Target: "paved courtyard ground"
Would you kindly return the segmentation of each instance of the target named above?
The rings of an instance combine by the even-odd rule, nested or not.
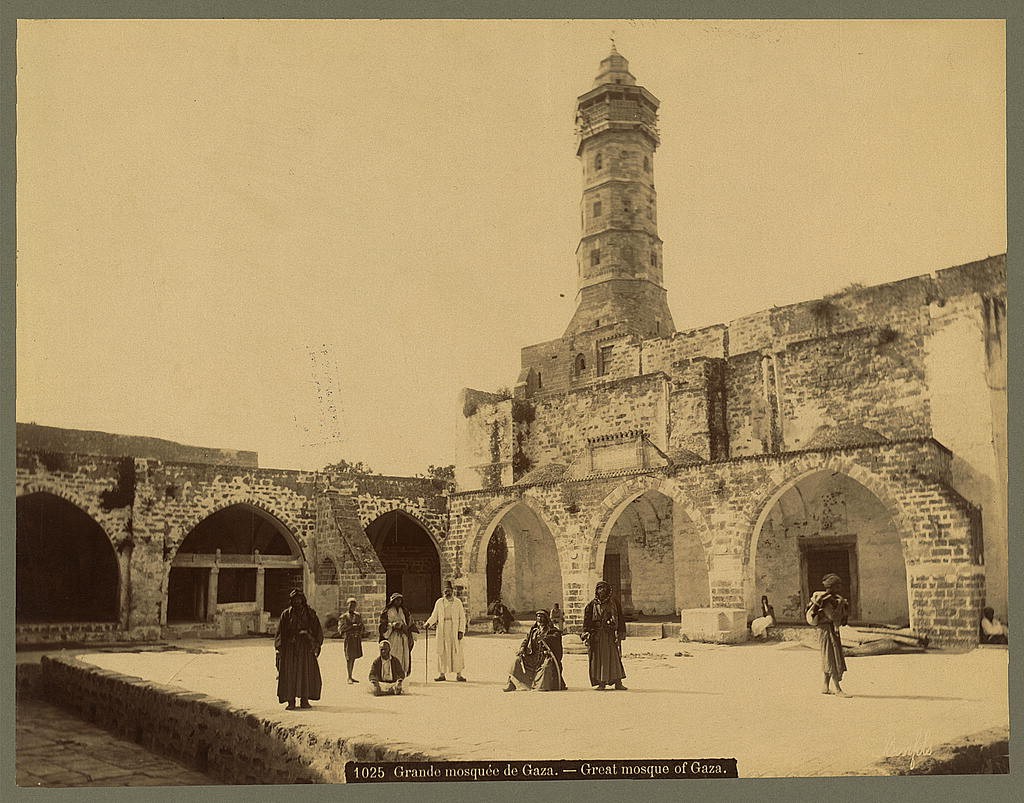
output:
[[[156,755],[134,743],[118,738],[107,731],[84,722],[61,708],[32,698],[18,697],[16,717],[16,785],[23,787],[111,787],[220,785],[218,781],[170,759]]]
[[[188,642],[189,651],[84,652],[78,657],[97,666],[188,690],[202,692],[288,724],[303,723],[331,738],[364,738],[449,759],[702,758],[737,757],[740,777],[814,776],[859,773],[884,757],[917,751],[1008,723],[1007,651],[982,649],[961,653],[942,652],[851,658],[844,686],[852,699],[821,695],[818,651],[794,642],[721,646],[633,637],[624,642],[628,692],[598,692],[589,688],[586,655],[568,654],[565,659],[566,692],[501,692],[521,634],[466,637],[467,683],[425,681],[422,642],[414,652],[413,680],[405,697],[375,699],[367,691],[368,656],[356,664],[357,685],[346,684],[341,641],[326,641],[321,660],[325,696],[311,711],[287,712],[277,703],[273,645],[269,639]],[[432,639],[428,678],[436,674]],[[365,642],[369,657],[375,645]]]

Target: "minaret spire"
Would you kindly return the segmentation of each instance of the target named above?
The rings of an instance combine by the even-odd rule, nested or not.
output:
[[[611,52],[601,62],[592,89],[577,99],[577,154],[582,163],[584,187],[581,204],[581,238],[577,250],[578,284],[577,309],[565,335],[576,335],[592,329],[612,325],[641,339],[666,335],[675,331],[663,284],[661,240],[658,236],[654,179],[654,155],[660,141],[657,129],[658,99],[635,81],[626,58],[617,51],[613,32]]]

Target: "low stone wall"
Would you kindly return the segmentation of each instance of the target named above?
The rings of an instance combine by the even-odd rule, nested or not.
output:
[[[41,697],[76,712],[80,717],[228,783],[247,784],[343,783],[346,761],[436,761],[437,756],[401,751],[380,744],[350,739],[326,739],[309,728],[297,725],[289,726],[257,716],[221,700],[97,668],[72,657],[42,657],[41,676],[36,685]]]
[[[16,645],[21,646],[91,643],[109,643],[129,640],[129,634],[116,623],[72,622],[74,623],[34,623],[30,624],[20,623],[16,624]]]

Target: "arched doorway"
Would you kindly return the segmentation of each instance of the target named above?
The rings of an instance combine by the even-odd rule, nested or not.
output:
[[[380,516],[366,527],[366,534],[385,570],[386,590],[387,597],[394,593],[401,593],[409,610],[418,613],[427,613],[431,611],[434,603],[441,594],[441,562],[437,547],[427,530],[415,519],[403,511],[394,510]]]
[[[549,609],[557,602],[564,607],[561,570],[557,548],[551,532],[537,514],[525,502],[517,502],[501,515],[487,542],[485,568],[487,579],[488,604],[500,594],[502,601],[513,611],[529,614],[538,609]]]
[[[237,503],[211,514],[194,527],[184,539],[172,562],[168,581],[167,622],[213,621],[217,610],[243,617],[247,614],[259,617],[265,612],[275,618],[288,604],[288,593],[293,587],[303,588],[303,557],[297,542],[286,526],[269,513],[251,504]]]
[[[118,618],[119,573],[117,558],[110,540],[100,525],[76,505],[50,493],[38,492],[16,498],[16,623],[63,622],[116,622]]]
[[[603,579],[608,582],[619,599],[627,616],[659,618],[674,618],[681,610],[710,606],[710,587],[707,561],[696,523],[669,496],[658,491],[649,490],[622,504],[610,523],[601,571]]]
[[[869,489],[842,472],[823,470],[805,476],[780,493],[764,517],[758,533],[747,603],[750,615],[760,615],[760,595],[767,595],[780,622],[804,622],[804,610],[811,593],[820,589],[823,575],[833,572],[841,576],[851,604],[851,621],[905,626],[910,623],[905,561],[898,531],[885,504]]]

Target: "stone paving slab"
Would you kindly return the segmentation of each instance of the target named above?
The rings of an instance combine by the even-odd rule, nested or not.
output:
[[[631,638],[624,642],[628,692],[597,692],[589,687],[586,655],[565,655],[565,676],[570,690],[560,693],[500,692],[522,635],[468,636],[465,645],[468,683],[435,683],[434,641],[425,680],[422,642],[415,649],[413,676],[404,697],[375,699],[367,693],[368,656],[355,664],[359,685],[346,684],[341,643],[326,641],[321,659],[325,695],[311,711],[286,712],[276,701],[274,655],[270,640],[207,641],[189,652],[98,652],[81,654],[80,659],[105,669],[230,701],[232,705],[286,725],[304,724],[325,738],[361,738],[411,751],[460,760],[737,757],[741,777],[791,777],[859,773],[885,757],[1008,724],[1007,652],[976,650],[963,653],[936,652],[851,658],[844,685],[852,699],[820,695],[819,652],[793,642],[733,646],[681,643],[675,640]],[[808,752],[807,744],[832,744],[837,726],[844,736],[841,750]]]
[[[21,787],[140,786],[178,786],[219,785],[219,781],[172,760],[154,754],[134,743],[121,739],[106,731],[81,720],[59,707],[32,698],[18,697],[16,716],[16,784]]]

